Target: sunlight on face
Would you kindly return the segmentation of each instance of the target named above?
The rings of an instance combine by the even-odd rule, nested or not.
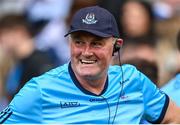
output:
[[[82,77],[86,79],[98,79],[102,77],[106,77],[107,70],[112,58],[113,46],[113,37],[106,38],[102,38],[85,32],[76,32],[72,34],[71,35],[70,41],[71,51],[71,59],[72,67],[76,75],[77,76]]]

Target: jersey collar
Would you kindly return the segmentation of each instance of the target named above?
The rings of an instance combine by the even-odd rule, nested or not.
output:
[[[107,77],[103,91],[98,95],[95,94],[87,90],[83,87],[82,87],[80,83],[77,79],[73,71],[71,65],[71,61],[68,66],[68,70],[71,78],[72,78],[74,84],[84,93],[90,95],[96,96],[100,96],[105,93],[106,90],[108,86],[108,75]]]

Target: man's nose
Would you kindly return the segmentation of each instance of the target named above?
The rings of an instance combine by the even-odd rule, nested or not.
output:
[[[93,55],[91,46],[90,45],[86,45],[83,52],[84,55]]]

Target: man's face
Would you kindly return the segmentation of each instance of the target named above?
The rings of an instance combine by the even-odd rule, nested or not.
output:
[[[106,77],[107,70],[112,58],[113,48],[113,37],[105,38],[100,37],[93,35],[89,33],[83,32],[76,32],[72,34],[71,35],[70,43],[71,49],[71,58],[72,68],[75,73],[77,77],[88,79],[96,80],[102,77]]]

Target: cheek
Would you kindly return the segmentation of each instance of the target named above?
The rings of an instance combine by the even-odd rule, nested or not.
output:
[[[71,57],[76,57],[80,55],[81,51],[81,50],[72,45],[69,47],[71,47],[70,52],[71,50]]]
[[[102,59],[103,57],[103,60],[107,60],[105,61],[110,62],[112,58],[113,50],[114,49],[107,48],[105,49],[99,54]]]

